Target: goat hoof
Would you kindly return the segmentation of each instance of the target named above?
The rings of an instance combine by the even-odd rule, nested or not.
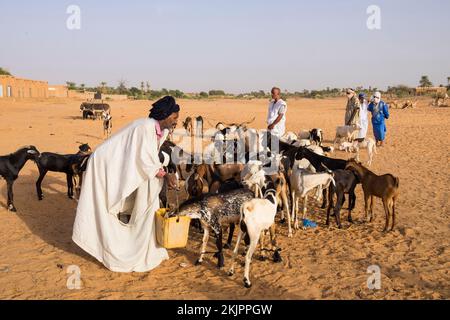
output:
[[[290,233],[288,233],[288,238],[293,238],[293,236],[292,232]]]
[[[226,249],[230,249],[231,247],[231,245],[227,243],[225,244],[224,244],[223,248]]]
[[[203,262],[198,259],[195,263],[196,266],[203,264],[201,263]]]
[[[234,271],[232,270],[231,269],[228,273],[228,276],[233,276],[234,275]]]
[[[249,280],[248,281],[245,277],[244,279],[244,285],[246,288],[250,288],[252,285]]]
[[[9,205],[8,207],[8,211],[13,212],[17,212],[17,210],[13,205]]]

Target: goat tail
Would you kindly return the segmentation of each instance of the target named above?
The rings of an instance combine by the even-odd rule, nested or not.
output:
[[[330,179],[334,187],[336,187],[336,183],[334,178],[332,174],[330,177]]]
[[[398,177],[394,177],[395,182],[395,186],[398,190],[399,186],[399,178]]]

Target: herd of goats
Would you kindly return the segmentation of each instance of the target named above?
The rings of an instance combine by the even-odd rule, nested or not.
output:
[[[374,139],[366,138],[363,142],[355,140],[358,128],[354,126],[337,127],[334,145],[339,144],[339,149],[356,153],[356,157],[345,160],[328,157],[335,151],[333,146],[323,146],[323,131],[317,128],[296,134],[289,132],[279,139],[265,132],[267,143],[258,145],[258,152],[250,153],[251,144],[247,124],[230,124],[218,123],[211,142],[203,151],[203,159],[216,159],[200,163],[194,162],[195,154],[186,152],[168,138],[160,148],[160,160],[168,173],[177,173],[179,180],[183,180],[188,199],[177,207],[171,209],[171,215],[183,215],[191,217],[195,226],[204,232],[197,264],[201,264],[205,255],[210,232],[215,236],[217,249],[215,253],[218,268],[224,267],[223,248],[231,248],[235,226],[240,227],[233,254],[230,275],[234,274],[234,262],[241,239],[246,243],[244,284],[247,288],[251,286],[249,271],[252,256],[259,242],[262,260],[266,255],[265,251],[273,252],[273,261],[281,262],[280,249],[276,244],[275,215],[281,211],[280,223],[288,225],[288,237],[293,237],[293,231],[300,228],[298,215],[300,198],[304,202],[301,222],[305,227],[308,201],[308,196],[313,195],[317,202],[323,200],[321,208],[327,209],[326,225],[330,225],[330,215],[334,216],[337,226],[341,228],[340,211],[348,194],[348,222],[352,222],[351,214],[356,202],[355,188],[361,184],[364,196],[366,221],[371,222],[373,218],[373,197],[382,198],[385,214],[385,232],[393,229],[395,224],[395,203],[398,196],[399,179],[391,174],[377,175],[359,162],[359,149],[368,149],[368,167],[372,162],[376,148]],[[41,184],[48,171],[61,172],[66,174],[69,198],[79,198],[83,174],[86,169],[91,150],[88,144],[81,143],[76,154],[63,155],[47,152],[40,153],[34,146],[26,146],[6,156],[0,156],[0,174],[7,182],[7,206],[9,211],[16,211],[13,201],[13,184],[26,162],[33,159],[40,173],[36,185],[38,200],[44,199]],[[188,117],[183,124],[187,134],[194,137],[194,130],[203,137],[203,119],[199,117],[192,119]],[[160,194],[161,206],[168,207],[168,187],[163,187]],[[238,161],[237,148],[231,147],[240,143],[245,146],[244,161]],[[267,249],[264,244],[264,235],[268,230],[270,234],[270,242]],[[222,235],[225,228],[229,228],[227,242],[223,246]],[[129,218],[118,217],[125,224]],[[183,160],[174,161],[174,155]],[[277,144],[276,151],[269,148]],[[230,163],[229,156],[236,161]]]

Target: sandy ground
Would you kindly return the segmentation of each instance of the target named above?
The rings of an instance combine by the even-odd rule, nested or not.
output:
[[[253,286],[250,290],[243,287],[243,268],[239,266],[235,277],[225,275],[229,265],[230,251],[225,254],[225,270],[215,269],[216,260],[210,255],[202,266],[193,266],[198,254],[201,235],[191,231],[187,248],[169,251],[170,259],[151,272],[124,274],[111,272],[75,245],[71,239],[76,202],[67,198],[65,176],[58,173],[48,173],[43,184],[45,199],[38,202],[35,189],[37,169],[33,161],[26,164],[14,186],[16,214],[6,211],[6,183],[0,180],[0,298],[5,299],[404,299],[450,299],[449,210],[449,183],[450,109],[427,107],[429,100],[421,100],[418,108],[410,110],[391,110],[391,118],[388,122],[387,146],[378,149],[372,168],[376,173],[392,173],[400,178],[400,196],[397,206],[398,224],[393,233],[383,234],[384,218],[381,200],[375,201],[375,221],[371,224],[363,223],[363,201],[361,187],[357,188],[357,201],[353,226],[345,221],[343,230],[325,226],[325,212],[314,206],[308,213],[320,226],[315,230],[297,231],[292,239],[287,238],[287,226],[279,226],[279,243],[282,248],[283,263],[254,260],[251,273]],[[60,100],[0,100],[0,154],[9,154],[24,145],[33,144],[41,151],[72,153],[77,151],[77,141],[87,142],[94,147],[103,141],[101,121],[81,120],[79,108],[80,101]],[[263,128],[268,101],[211,100],[207,101],[181,100],[181,117],[201,115],[212,122],[219,120],[230,122],[244,121],[256,116],[255,127]],[[345,101],[341,99],[327,100],[290,100],[287,125],[291,131],[315,127],[323,127],[326,140],[331,141],[335,127],[343,122]],[[112,102],[114,131],[137,118],[147,116],[150,103],[145,101]],[[70,291],[66,285],[69,265],[78,265],[81,271],[82,289]],[[377,264],[381,269],[381,290],[367,289],[367,267]],[[335,156],[345,158],[346,154],[338,152]],[[343,210],[343,221],[347,215]]]

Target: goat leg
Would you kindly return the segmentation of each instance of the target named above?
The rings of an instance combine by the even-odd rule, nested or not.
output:
[[[218,252],[216,253],[218,261],[217,265],[217,269],[218,267],[220,269],[224,267],[224,261],[222,241],[222,230],[221,230],[217,233],[216,234],[216,244]]]
[[[327,188],[323,188],[323,202],[321,208],[324,209],[327,207]]]
[[[342,199],[344,196],[344,191],[342,190],[338,190],[337,192],[338,198],[337,196],[337,201],[335,209],[335,217],[338,228],[340,229],[342,228],[340,220],[340,213],[342,206]]]
[[[12,180],[7,180],[7,192],[8,196],[7,203],[7,207],[8,211],[15,212],[17,211],[13,203],[13,185],[14,181]]]
[[[291,224],[291,218],[289,214],[289,208],[288,199],[285,193],[283,191],[282,195],[282,199],[284,208],[282,209],[286,210],[286,212],[288,223],[288,236],[290,239],[293,235]],[[284,212],[283,210],[282,212]]]
[[[370,196],[370,222],[374,221],[373,220],[373,211],[374,197],[372,196]]]
[[[231,262],[231,266],[229,271],[228,274],[230,276],[234,275],[234,271],[236,255],[237,255],[240,243],[244,234],[242,230],[240,229],[237,237],[237,241],[235,247],[233,251]]]
[[[256,237],[250,237],[251,242],[245,258],[245,265],[244,280],[244,284],[246,288],[250,288],[251,287],[251,283],[249,279],[250,264],[251,262],[252,257],[258,243],[258,234],[257,233]]]
[[[390,215],[389,210],[389,206],[386,199],[383,199],[383,204],[385,212],[385,226],[383,230],[383,232],[387,232],[388,231],[389,223],[389,217]]]
[[[42,182],[47,172],[48,171],[44,170],[39,169],[39,173],[40,173],[39,177],[36,183],[36,188],[37,192],[38,200],[43,200],[43,193],[41,187]]]
[[[68,192],[67,194],[70,199],[73,199],[73,184],[72,175],[70,174],[66,174],[66,178],[67,182]]]
[[[199,265],[203,262],[203,258],[206,250],[207,244],[209,237],[209,230],[208,226],[204,225],[203,227],[204,231],[201,248],[200,255],[199,259],[196,261],[195,265]]]
[[[223,247],[225,249],[230,249],[232,244],[232,240],[235,228],[235,224],[230,222],[229,231],[227,242]]]

